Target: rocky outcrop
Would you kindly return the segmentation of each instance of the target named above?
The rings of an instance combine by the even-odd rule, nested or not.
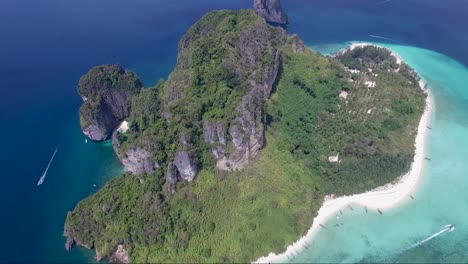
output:
[[[228,157],[218,158],[217,168],[223,170],[233,170],[242,169],[259,151],[264,146],[265,138],[264,140],[265,123],[264,104],[266,100],[264,96],[266,92],[265,88],[271,91],[271,87],[258,86],[253,89],[245,96],[243,97],[241,105],[237,109],[237,117],[232,124],[229,130],[232,140],[231,145],[232,143],[231,151]]]
[[[214,122],[206,120],[203,123],[203,129],[204,141],[213,145],[212,153],[218,161],[219,160],[225,158],[227,145],[226,142],[226,130],[225,125],[215,121]]]
[[[69,251],[76,245],[82,246],[88,249],[89,249],[93,248],[93,244],[86,243],[79,239],[80,238],[75,238],[71,231],[67,227],[67,225],[65,225],[64,234],[63,234],[67,239],[65,244],[65,248],[68,252]],[[71,212],[68,212],[68,216],[70,216]]]
[[[96,250],[95,253],[95,257],[94,257],[96,261],[100,262],[104,257]]]
[[[297,34],[293,34],[291,37],[291,41],[292,49],[294,53],[301,53],[305,52],[306,48],[304,43],[302,39],[301,40]]]
[[[223,169],[229,170],[236,169],[240,169],[252,159],[264,145],[265,116],[264,111],[264,104],[266,99],[264,97],[266,91],[262,88],[268,88],[271,92],[271,87],[258,86],[243,98],[241,106],[237,109],[238,117],[235,123],[231,126],[230,130],[233,140],[232,144],[234,147],[227,160],[227,167]]]
[[[67,239],[65,244],[65,248],[68,252],[69,251],[75,246],[75,242],[71,237],[67,237]]]
[[[130,260],[128,251],[123,244],[119,244],[116,248],[111,257],[112,260],[118,263],[130,263]]]
[[[130,112],[130,99],[142,88],[142,84],[134,73],[128,70],[124,70],[120,65],[102,65],[93,68],[79,80],[78,91],[84,102],[80,109],[80,122],[83,133],[93,140],[99,141],[106,140],[123,119],[129,116]]]
[[[180,134],[179,142],[180,150],[176,154],[173,161],[169,162],[168,166],[166,170],[166,189],[169,194],[174,194],[175,190],[176,183],[181,180],[185,180],[189,182],[193,181],[197,175],[198,171],[197,165],[193,162],[193,158],[191,153],[192,149],[192,145],[188,136],[185,132]]]
[[[216,161],[218,169],[225,170],[240,169],[252,159],[264,145],[265,116],[264,109],[266,100],[270,97],[281,63],[281,49],[286,42],[287,34],[281,27],[273,27],[252,11],[233,12],[229,11],[209,13],[189,30],[180,41],[179,46],[178,62],[174,71],[168,79],[162,98],[164,110],[166,120],[171,124],[185,123],[183,127],[203,127],[202,139],[211,146],[211,151]],[[168,189],[173,190],[173,178],[191,180],[196,176],[197,170],[193,160],[203,160],[199,153],[193,152],[190,146],[179,143],[180,147],[174,155],[172,162],[177,170],[178,176],[169,173],[166,177]],[[207,102],[199,105],[203,112],[201,120],[198,115],[187,121],[187,113],[192,113],[197,107],[190,89],[204,91],[200,96]],[[279,2],[271,1],[255,2],[262,14],[277,15],[280,9]],[[201,61],[212,61],[215,57],[222,62],[216,67],[219,71],[215,73],[210,72],[206,73],[199,66]],[[208,90],[217,87],[227,86],[241,95],[231,96],[234,100],[229,99],[229,92]],[[234,26],[237,30],[224,34],[224,27],[217,27],[226,23]],[[229,113],[220,114],[226,109],[214,109],[219,102],[225,102],[222,107],[233,109]],[[208,97],[220,92],[225,98],[212,98]],[[216,56],[210,59],[210,52],[217,52]],[[198,136],[190,133],[188,136],[197,140]],[[206,50],[210,46],[223,48]],[[284,16],[282,21],[271,22],[284,22]],[[192,109],[186,107],[191,105]],[[217,84],[212,83],[216,80]]]
[[[247,90],[235,110],[235,117],[230,120],[203,120],[203,140],[212,146],[212,152],[216,160],[217,168],[221,170],[231,170],[242,169],[264,146],[265,114],[264,107],[271,94],[281,66],[281,50],[286,41],[287,33],[281,28],[277,28],[272,32],[271,27],[262,20],[259,20],[242,30],[239,37],[238,43],[230,42],[229,45],[238,52],[232,54],[224,65],[227,75],[231,74],[237,78],[238,82],[247,86]]]
[[[258,14],[264,18],[267,22],[281,24],[283,25],[288,24],[288,18],[281,6],[280,0],[254,0],[254,8],[257,13]]]
[[[198,173],[197,168],[193,163],[191,157],[187,151],[180,151],[176,156],[173,162],[169,162],[166,171],[166,178],[165,187],[168,194],[173,194],[175,191],[177,182],[178,182],[182,179],[189,182],[193,181],[197,174]]]
[[[120,146],[121,148],[121,143],[119,139],[119,133],[122,133],[116,130],[112,137],[112,142],[114,149],[120,160],[125,167],[128,171],[135,175],[139,175],[145,173],[150,174],[156,171],[160,166],[154,156],[151,152],[140,147],[133,147],[127,150],[125,153],[121,153]]]
[[[135,175],[137,175],[145,173],[150,174],[154,172],[159,166],[158,162],[152,160],[152,154],[146,150],[139,148],[131,148],[125,153],[121,159],[121,161],[128,171]]]
[[[223,145],[226,145],[226,138],[225,140],[226,129],[224,125],[218,122],[212,122],[208,120],[204,120],[203,125],[204,135],[203,133],[205,142],[210,143],[212,144],[217,142]]]
[[[180,151],[175,157],[174,159],[174,163],[179,173],[180,178],[181,178],[189,182],[190,182],[194,179],[197,174],[197,170],[195,165],[193,164],[192,160],[187,151]]]
[[[168,194],[173,194],[175,191],[176,184],[178,181],[178,175],[175,167],[172,162],[169,162],[166,172],[166,183],[165,183]]]
[[[248,82],[251,89],[242,99],[241,104],[236,108],[237,116],[231,123],[229,130],[229,134],[232,138],[230,152],[226,157],[226,142],[223,137],[213,137],[214,131],[219,129],[222,135],[225,130],[219,128],[219,125],[213,125],[209,123],[204,124],[204,136],[205,142],[212,143],[219,143],[214,145],[212,151],[217,160],[217,168],[223,170],[234,170],[241,169],[264,147],[265,141],[264,135],[266,126],[265,123],[265,114],[264,109],[265,103],[269,98],[279,74],[279,70],[281,66],[281,51],[276,49],[273,64],[267,66],[263,76],[255,76],[256,81],[250,79]],[[259,55],[252,54],[248,47],[243,50],[247,63],[250,59],[254,64],[259,59]],[[280,39],[283,46],[286,36]]]

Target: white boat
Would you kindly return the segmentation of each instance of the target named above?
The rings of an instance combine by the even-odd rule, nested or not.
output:
[[[42,184],[43,183],[46,176],[46,173],[48,172],[44,172],[42,176],[40,178],[37,184],[38,186]]]
[[[47,174],[49,168],[58,150],[58,145],[54,152],[45,170],[37,183],[38,186],[43,184],[44,181]]]
[[[449,224],[443,227],[445,228],[442,229],[445,229],[449,231],[450,232],[454,230],[455,230],[455,226],[451,224]]]

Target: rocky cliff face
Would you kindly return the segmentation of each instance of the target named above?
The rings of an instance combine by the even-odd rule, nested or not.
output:
[[[120,131],[115,131],[112,137],[112,142],[114,149],[120,160],[125,167],[128,171],[135,175],[139,175],[145,173],[150,174],[156,171],[159,167],[157,160],[153,157],[152,153],[140,147],[135,146],[129,149],[124,153],[120,152],[121,143],[119,139],[119,135]]]
[[[169,162],[166,172],[166,178],[165,187],[168,194],[173,194],[175,191],[176,184],[179,180],[178,172],[172,162]]]
[[[130,99],[143,87],[137,76],[132,72],[124,69],[119,65],[102,65],[93,68],[79,80],[78,91],[84,101],[80,109],[80,123],[84,134],[93,140],[100,141],[107,139],[115,128],[120,124],[120,122],[130,114]]]
[[[212,153],[217,160],[223,159],[225,157],[227,144],[226,143],[226,126],[221,123],[213,122],[206,120],[203,123],[203,129],[204,141],[212,145]]]
[[[64,233],[63,235],[68,238],[67,239],[65,244],[65,248],[68,252],[69,251],[76,245],[79,245],[84,247],[88,249],[90,249],[94,246],[87,243],[86,243],[79,238],[75,238],[68,229],[66,224],[65,226]],[[70,216],[71,212],[70,213],[69,211],[68,216]]]
[[[227,170],[242,169],[258,152],[264,145],[265,116],[264,111],[265,102],[269,98],[279,71],[281,60],[281,49],[286,40],[287,34],[283,29],[272,27],[248,11],[240,14],[253,17],[246,26],[239,29],[234,36],[231,32],[211,42],[221,42],[213,45],[228,46],[228,50],[223,51],[223,54],[217,54],[222,60],[222,78],[228,77],[242,94],[235,105],[232,105],[232,113],[224,114],[222,118],[217,117],[211,118],[206,113],[199,121],[203,129],[201,137],[205,143],[210,145],[218,169]],[[229,19],[229,14],[221,20],[209,24],[201,23],[206,17],[196,25],[182,38],[179,47],[178,63],[175,70],[169,79],[165,97],[166,112],[175,112],[170,110],[176,104],[180,110],[180,105],[191,91],[194,78],[205,79],[198,71],[193,71],[194,58],[201,56],[193,48],[202,49],[198,46],[200,37],[209,38],[214,35],[221,33],[219,28],[213,28],[213,24],[222,24]],[[167,186],[172,186],[174,179],[179,177],[191,181],[197,172],[193,165],[193,156],[198,153],[192,153],[190,147],[184,146],[184,151],[177,154],[173,162],[179,176],[172,173],[167,174]],[[171,113],[170,122],[177,122],[177,117]],[[230,23],[236,23],[240,15],[236,13],[237,17],[233,17]],[[221,79],[215,86],[227,82]],[[220,97],[215,99],[221,101],[228,99]],[[169,167],[167,171],[173,171]],[[209,114],[210,109],[206,109]]]
[[[195,165],[193,164],[192,159],[187,151],[181,151],[175,156],[174,161],[176,167],[178,171],[181,178],[189,182],[191,182],[195,177],[197,173],[197,169]]]
[[[280,0],[254,0],[254,8],[257,13],[258,14],[264,18],[267,22],[275,23],[284,25],[289,23],[288,22],[288,18],[286,14],[283,10],[280,3]]]
[[[129,171],[136,175],[145,173],[150,174],[154,172],[160,165],[156,161],[151,161],[151,153],[143,149],[139,148],[133,148],[128,150],[121,159],[121,161],[127,169]]]
[[[174,159],[169,162],[166,172],[166,187],[169,194],[175,193],[175,186],[178,181],[183,180],[190,182],[194,180],[198,173],[198,168],[194,161],[194,155],[192,149],[192,144],[187,134],[181,132],[179,142],[180,150],[176,153]]]
[[[278,75],[281,64],[281,49],[285,42],[286,38],[286,33],[281,30],[276,40],[278,45],[274,47],[271,46],[271,37],[268,33],[267,27],[270,27],[264,23],[259,23],[254,26],[248,28],[240,34],[240,38],[239,49],[240,55],[238,67],[246,67],[246,68],[258,66],[264,59],[263,51],[267,50],[269,55],[269,63],[263,64],[261,68],[255,70],[248,76],[241,76],[240,79],[244,79],[248,87],[248,91],[242,98],[239,104],[235,109],[235,118],[229,122],[228,135],[232,138],[232,142],[226,142],[225,138],[226,128],[218,123],[213,125],[208,122],[204,126],[205,141],[213,145],[212,151],[217,160],[217,168],[223,170],[231,170],[242,169],[258,152],[264,145],[265,116],[264,109],[265,103],[269,98]],[[217,136],[213,137],[214,128]]]

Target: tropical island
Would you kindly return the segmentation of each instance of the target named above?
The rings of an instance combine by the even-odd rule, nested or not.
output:
[[[75,244],[95,249],[97,260],[105,257],[122,262],[250,262],[271,252],[279,253],[307,232],[327,195],[343,196],[364,192],[395,181],[409,170],[415,154],[415,142],[419,121],[424,111],[426,94],[420,87],[417,73],[386,49],[373,46],[359,46],[341,52],[332,57],[323,56],[306,47],[298,35],[288,35],[282,27],[270,24],[253,10],[209,12],[189,29],[180,41],[176,66],[170,76],[153,87],[143,87],[136,74],[117,65],[96,66],[80,79],[78,90],[84,101],[80,111],[80,122],[84,133],[96,142],[111,138],[116,153],[128,172],[114,178],[95,194],[82,201],[68,215],[65,225],[66,246],[69,251]]]

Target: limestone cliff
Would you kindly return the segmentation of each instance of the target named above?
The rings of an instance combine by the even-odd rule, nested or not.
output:
[[[137,76],[132,72],[128,70],[124,70],[120,65],[102,65],[93,68],[79,80],[78,91],[84,102],[80,109],[80,123],[84,134],[93,140],[100,141],[108,139],[113,131],[120,123],[125,118],[130,114],[130,107],[129,103],[133,95],[139,92],[142,87],[141,83]]]
[[[179,117],[185,117],[200,106],[202,111],[193,119],[185,127],[202,126],[201,139],[211,147],[211,151],[216,161],[217,168],[223,170],[241,169],[264,145],[264,133],[265,125],[264,104],[270,95],[280,67],[281,59],[281,49],[286,40],[287,34],[283,29],[270,26],[251,11],[233,12],[211,12],[190,29],[180,42],[178,60],[175,71],[171,75],[163,92],[163,104],[164,112],[169,113],[167,121],[177,123],[188,123]],[[192,161],[194,158],[200,160],[200,155],[190,146],[179,144],[183,150],[177,154],[173,162],[180,176],[190,181],[197,174],[196,164]],[[189,130],[186,134],[195,141],[198,140],[197,131]],[[199,106],[192,102],[193,96],[201,98],[203,104]],[[219,60],[219,67],[212,70],[205,62],[210,61],[213,65]],[[225,33],[223,23],[234,28],[230,31]],[[174,179],[173,174],[168,174],[167,182],[171,183]],[[200,70],[201,67],[207,67],[208,72]],[[204,94],[197,94],[202,87]],[[218,77],[212,73],[216,70]]]
[[[288,24],[288,18],[286,14],[283,10],[280,3],[280,0],[254,0],[254,8],[257,13],[264,18],[267,22],[281,24],[283,25]]]
[[[135,146],[131,147],[124,152],[120,151],[121,143],[119,139],[119,135],[120,131],[115,131],[112,137],[112,141],[114,149],[119,158],[119,159],[128,171],[135,175],[139,175],[145,173],[150,174],[155,172],[160,166],[158,162],[153,157],[151,152],[141,147]]]

